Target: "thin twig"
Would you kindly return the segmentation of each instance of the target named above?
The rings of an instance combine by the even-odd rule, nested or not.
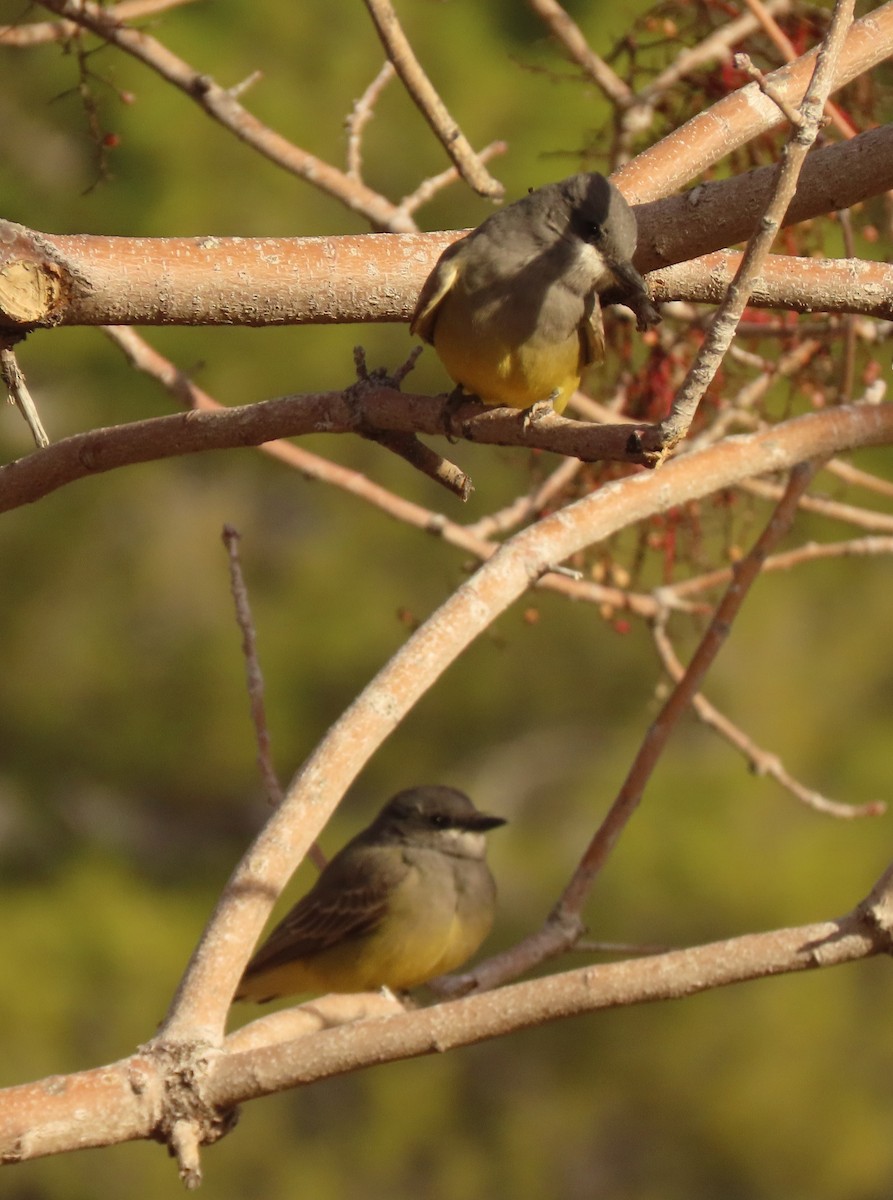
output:
[[[481,161],[448,111],[420,65],[401,27],[389,0],[365,0],[366,6],[387,53],[410,96],[440,141],[464,180],[479,194],[496,199],[502,198],[504,187],[486,171]]]
[[[296,146],[242,107],[234,96],[207,74],[196,70],[148,34],[123,24],[93,0],[42,0],[45,7],[113,44],[142,62],[196,103],[210,116],[272,162],[324,191],[351,209],[364,215],[376,228],[407,232],[416,228],[404,212],[399,214],[388,199],[324,161]]]
[[[779,51],[785,62],[792,62],[798,57],[797,52],[787,35],[782,31],[768,7],[762,0],[744,0],[767,35]],[[835,103],[826,99],[825,110],[841,134],[848,139],[855,136],[856,131]]]
[[[733,46],[741,44],[757,30],[760,24],[755,15],[746,13],[721,26],[692,48],[681,50],[667,67],[639,93],[639,99],[644,102],[652,102],[678,84],[686,75],[719,58],[728,60]],[[790,10],[792,0],[770,0],[765,9],[772,14],[783,14]]]
[[[734,65],[757,83],[763,93],[775,103],[790,124],[796,128],[802,126],[804,119],[802,114],[791,104],[787,100],[758,67],[753,63],[748,54],[742,52],[735,55],[733,59]]]
[[[45,430],[34,402],[27,387],[25,377],[19,366],[13,348],[3,345],[0,349],[0,376],[7,389],[10,403],[15,404],[28,425],[36,445],[41,448],[49,446],[50,440]]]
[[[411,215],[420,207],[431,200],[437,193],[460,178],[460,173],[454,165],[442,172],[425,180],[412,192],[403,197],[397,205],[398,209]],[[498,140],[490,143],[479,152],[478,157],[484,163],[507,152],[508,142]]]
[[[893,514],[865,509],[857,506],[815,495],[807,495],[801,501],[801,508],[806,512],[818,514],[828,519],[844,522],[858,528],[882,534],[893,534]],[[739,486],[742,491],[773,502],[777,501],[782,493],[782,488],[777,484],[765,479],[751,479],[742,482]]]
[[[528,0],[529,5],[537,16],[546,24],[551,33],[564,48],[568,55],[602,91],[617,108],[623,110],[635,103],[636,97],[632,90],[603,59],[592,50],[581,30],[557,0]]]
[[[345,122],[347,137],[347,174],[350,178],[358,180],[362,179],[362,162],[361,143],[363,131],[374,115],[375,106],[386,85],[395,77],[395,70],[390,60],[385,60],[381,69],[362,95],[355,103]]]
[[[553,501],[562,494],[583,467],[581,460],[569,458],[562,461],[546,479],[499,511],[489,514],[473,524],[466,526],[466,532],[474,536],[488,539],[498,534],[503,534],[525,522],[542,514]]]
[[[831,800],[813,789],[808,788],[787,771],[779,756],[761,748],[698,691],[692,696],[691,705],[701,721],[724,738],[742,754],[755,774],[772,778],[800,802],[818,812],[834,817],[848,819],[884,815],[887,806],[882,802],[853,805]],[[662,664],[674,682],[679,683],[684,675],[685,669],[677,656],[667,633],[665,620],[661,619],[652,624],[652,633]]]
[[[736,568],[732,580],[682,677],[671,692],[649,729],[614,802],[593,838],[556,906],[555,916],[560,924],[578,918],[595,880],[607,861],[613,848],[641,801],[645,788],[670,737],[724,644],[746,597],[759,575],[767,555],[789,529],[796,515],[799,501],[815,474],[817,464],[805,463],[792,469],[785,493],[756,543]]]
[[[748,302],[754,283],[767,256],[796,189],[798,177],[807,153],[817,135],[823,106],[832,85],[837,61],[851,23],[854,0],[837,0],[828,35],[817,53],[815,68],[800,109],[804,119],[785,145],[777,171],[775,186],[756,233],[749,241],[736,275],[715,315],[704,341],[674,402],[672,411],[660,427],[668,448],[676,444],[687,432],[701,398],[712,380],[733,337],[739,320]]]
[[[862,557],[886,555],[893,555],[893,536],[877,535],[830,543],[809,542],[788,551],[768,556],[763,565],[764,573],[789,570],[795,567],[817,561],[849,557]],[[667,607],[678,608],[681,600],[727,584],[733,578],[734,568],[730,566],[705,573],[661,588],[656,598]],[[806,507],[801,499],[801,509]]]
[[[850,485],[860,487],[886,497],[893,498],[893,481],[881,478],[869,472],[857,468],[847,461],[840,459],[832,459],[827,465],[826,470],[835,475],[840,479]]]
[[[236,619],[242,634],[242,645],[251,716],[254,729],[257,749],[256,758],[271,806],[278,806],[283,798],[284,792],[272,761],[271,742],[265,709],[264,682],[257,651],[256,635],[239,553],[240,534],[232,525],[223,526],[222,539],[228,555],[232,595],[234,602]],[[307,853],[320,871],[326,866],[327,858],[315,841]]]
[[[49,42],[69,40],[79,27],[72,21],[63,20],[51,22],[36,22],[23,25],[0,28],[0,45],[19,47],[28,47]],[[109,5],[106,11],[115,19],[121,21],[138,19],[155,15],[175,7],[194,2],[196,0],[122,0],[119,4]]]

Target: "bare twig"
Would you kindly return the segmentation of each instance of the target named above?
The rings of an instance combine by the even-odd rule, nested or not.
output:
[[[209,115],[275,164],[302,178],[363,215],[378,228],[407,231],[415,228],[405,213],[397,215],[395,206],[386,198],[333,166],[299,148],[244,109],[230,92],[205,73],[197,71],[150,35],[122,23],[93,0],[42,0],[46,7],[79,26],[87,29],[141,61],[194,101]]]
[[[569,458],[561,463],[544,481],[536,486],[528,493],[519,497],[500,511],[486,516],[472,525],[466,526],[466,531],[476,537],[490,538],[498,534],[503,534],[534,517],[540,516],[552,502],[564,492],[583,466],[580,460]]]
[[[666,68],[641,91],[640,100],[650,103],[665,93],[687,75],[718,58],[728,60],[731,54],[731,47],[738,45],[753,34],[759,27],[759,22],[753,14],[745,13],[737,18],[722,25],[695,46],[680,51]],[[771,0],[765,7],[771,14],[783,14],[790,10],[792,0]]]
[[[270,804],[275,806],[281,803],[284,794],[272,761],[271,743],[265,708],[263,676],[258,656],[256,636],[239,553],[240,534],[233,526],[224,525],[222,536],[228,555],[231,584],[237,622],[242,634],[242,648],[245,665],[250,708],[257,746],[257,760]],[[307,853],[319,871],[325,867],[327,859],[318,843],[314,842]]]
[[[409,94],[440,141],[464,180],[479,194],[496,199],[501,198],[504,193],[504,186],[489,174],[445,106],[420,65],[400,25],[389,0],[365,0],[367,8],[387,53]]]
[[[829,543],[808,542],[791,550],[768,556],[763,565],[764,573],[789,570],[797,566],[826,559],[883,555],[893,555],[893,536],[870,536]],[[669,607],[677,607],[680,600],[727,584],[733,577],[733,567],[724,567],[660,588],[660,599]],[[807,508],[802,499],[799,507]]]
[[[815,495],[807,495],[801,501],[801,507],[804,511],[818,514],[828,519],[844,522],[858,528],[882,534],[893,534],[893,514],[876,511]],[[751,479],[740,483],[741,490],[770,501],[777,501],[783,492],[779,484],[763,479]]]
[[[749,553],[735,569],[732,581],[684,673],[653,722],[608,813],[586,850],[576,871],[556,906],[559,922],[578,918],[593,883],[605,864],[620,835],[641,801],[645,787],[681,715],[688,707],[724,643],[750,589],[758,578],[766,556],[790,527],[796,515],[800,498],[813,478],[816,468],[813,464],[801,464],[793,469],[785,492],[763,532]]]
[[[231,585],[237,622],[242,634],[242,650],[245,663],[250,708],[257,746],[257,762],[266,788],[269,804],[278,805],[284,795],[272,761],[271,744],[265,708],[263,677],[258,657],[256,636],[239,553],[240,534],[232,525],[223,526],[222,537],[228,555]]]
[[[802,114],[789,102],[752,61],[747,53],[739,53],[734,56],[734,64],[758,84],[760,90],[776,104],[786,119],[793,127],[798,128],[803,124],[804,119]]]
[[[363,131],[374,115],[375,105],[387,84],[395,77],[395,71],[392,63],[387,59],[375,78],[362,95],[355,103],[351,112],[345,122],[347,137],[347,173],[350,178],[358,180],[362,178],[362,165],[361,142]]]
[[[7,26],[0,29],[0,45],[26,47],[56,41],[68,41],[79,28],[73,21],[31,23],[19,26]],[[114,18],[121,21],[138,19],[155,15],[175,7],[194,2],[196,0],[121,0],[117,4],[109,5],[106,11]]]
[[[818,792],[805,786],[787,771],[778,755],[768,752],[761,748],[698,691],[692,697],[692,707],[702,722],[717,732],[742,754],[755,774],[772,778],[800,802],[818,812],[835,817],[847,819],[883,815],[887,809],[883,802],[872,802],[860,805],[845,804],[830,799]],[[679,683],[686,672],[677,656],[665,629],[665,621],[659,620],[653,624],[653,636],[662,663],[673,680]]]
[[[7,389],[10,403],[15,404],[25,420],[38,447],[47,447],[50,442],[26,383],[25,377],[19,366],[13,348],[0,345],[0,377]]]
[[[857,468],[845,460],[833,459],[826,465],[826,470],[835,475],[840,479],[850,485],[863,488],[889,498],[893,498],[893,481],[885,479],[866,471]]]
[[[579,27],[556,0],[527,0],[534,13],[547,25],[551,33],[564,48],[568,55],[619,109],[625,109],[637,100],[632,90],[601,57],[592,50]]]
[[[807,153],[817,134],[824,104],[832,85],[837,62],[851,22],[854,0],[837,0],[829,32],[817,56],[813,75],[800,109],[804,120],[785,145],[778,171],[772,198],[766,208],[758,231],[749,242],[738,271],[712,322],[705,339],[683,385],[675,399],[671,413],[661,426],[668,447],[675,445],[687,432],[701,398],[712,380],[733,337],[739,320],[748,302],[753,284],[777,234],[785,213],[796,190],[797,180]]]
[[[411,214],[432,199],[434,195],[445,187],[453,183],[460,177],[457,169],[453,165],[437,175],[425,180],[411,193],[401,199],[397,208]],[[479,152],[478,157],[484,163],[507,152],[508,144],[504,141],[498,140],[490,143]]]
[[[767,35],[774,44],[786,62],[793,62],[797,57],[797,52],[790,40],[779,26],[768,6],[761,0],[744,0],[748,7]],[[825,105],[826,111],[840,133],[847,138],[853,137],[856,131],[838,107],[828,99]]]

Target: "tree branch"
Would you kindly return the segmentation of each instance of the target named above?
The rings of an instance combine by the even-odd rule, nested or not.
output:
[[[312,839],[364,764],[453,660],[544,572],[581,549],[645,518],[766,471],[778,471],[847,447],[884,443],[893,439],[893,409],[887,406],[850,406],[809,414],[747,437],[735,438],[674,460],[655,474],[641,474],[616,481],[547,517],[510,539],[411,636],[330,730],[293,779],[285,799],[234,872],[201,939],[159,1035],[162,1040],[195,1040],[219,1044],[229,1001],[249,953],[282,887],[305,855]]]

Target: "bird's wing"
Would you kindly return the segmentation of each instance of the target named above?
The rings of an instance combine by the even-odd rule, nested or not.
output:
[[[605,355],[605,339],[601,305],[598,295],[593,295],[591,311],[584,318],[579,328],[581,345],[581,367],[587,367],[604,359]]]
[[[438,307],[454,285],[459,273],[459,264],[457,260],[467,241],[466,237],[450,245],[443,253],[422,287],[410,324],[410,333],[419,337],[433,345],[434,329]]]
[[[370,882],[368,872],[361,870],[355,851],[348,869],[342,873],[338,856],[326,867],[326,887],[323,895],[318,884],[290,910],[253,957],[245,971],[246,976],[320,953],[338,943],[370,933],[379,925],[387,912],[389,896],[409,870],[401,853],[389,852],[383,858],[381,850],[371,847],[364,852],[377,856],[374,882]]]

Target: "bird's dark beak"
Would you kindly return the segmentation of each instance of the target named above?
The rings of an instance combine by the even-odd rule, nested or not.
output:
[[[642,331],[660,323],[661,319],[660,315],[650,299],[644,279],[629,260],[613,260],[608,263],[617,285],[601,292],[601,301],[606,304],[621,303],[630,308],[637,318],[637,330]]]
[[[503,818],[478,812],[468,816],[463,822],[467,829],[475,831],[486,831],[506,824],[507,820]]]
[[[611,271],[617,282],[618,286],[624,294],[643,293],[647,295],[647,291],[644,279],[629,260],[611,260],[609,264]]]

